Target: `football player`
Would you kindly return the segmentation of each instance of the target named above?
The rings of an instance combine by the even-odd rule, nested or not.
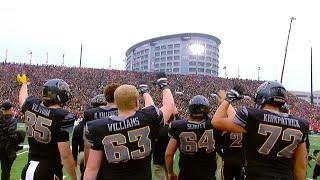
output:
[[[172,114],[174,102],[172,94],[168,86],[167,78],[165,78],[162,74],[157,81],[157,85],[162,89],[163,99],[163,105],[160,109],[155,106],[152,98],[147,90],[142,92],[145,104],[145,108],[138,110],[139,101],[138,100],[139,94],[135,86],[129,85],[123,85],[117,88],[114,94],[116,104],[118,108],[119,115],[108,118],[100,119],[88,122],[87,124],[86,135],[92,146],[90,151],[89,158],[85,172],[84,180],[94,180],[97,175],[101,160],[105,156],[107,160],[106,179],[115,180],[128,179],[151,180],[152,176],[151,169],[151,157],[154,141],[159,129],[160,123],[162,120],[166,123]],[[147,89],[145,85],[142,89]]]
[[[202,180],[211,179],[215,179],[216,163],[215,138],[218,133],[213,128],[211,124],[211,120],[208,115],[210,111],[210,105],[208,99],[201,95],[197,95],[190,100],[189,107],[189,117],[185,120],[179,120],[171,122],[169,128],[169,132],[170,140],[166,150],[165,159],[169,177],[170,180],[176,179],[176,176],[173,170],[173,161],[175,152],[179,147],[180,153],[179,166],[180,170],[178,179],[185,180],[192,180],[197,179]]]
[[[163,121],[159,130],[159,135],[155,140],[155,142],[153,154],[152,159],[153,157],[154,170],[154,174],[156,179],[163,180],[168,180],[168,174],[166,169],[165,160],[165,152],[170,139],[169,135],[168,137],[168,132],[169,124],[163,124]],[[177,109],[175,105],[174,108],[173,114],[170,118],[168,122],[169,123],[175,120],[179,120],[181,118],[180,117]]]
[[[229,132],[223,131],[225,132],[222,132],[220,137],[216,139],[216,145],[217,151],[222,158],[223,162],[222,164],[221,173],[222,179],[227,180],[239,180],[241,179],[241,175],[243,164],[243,151],[242,144],[243,134],[241,133]],[[225,90],[220,90],[217,94],[217,100],[218,104],[221,104],[225,98],[226,92]]]
[[[244,138],[243,143],[245,150],[245,175],[247,180],[262,180],[287,179],[306,180],[307,155],[306,140],[308,134],[309,122],[305,120],[286,113],[280,112],[280,108],[287,102],[287,91],[280,83],[271,81],[261,84],[258,88],[255,97],[256,108],[243,107],[233,116],[224,117],[231,102],[244,98],[242,86],[236,86],[228,92],[225,99],[219,107],[212,120],[213,126],[219,129],[227,131],[243,133]]]
[[[106,86],[104,90],[104,94],[103,96],[99,95],[95,96],[91,101],[92,108],[85,111],[84,112],[84,120],[83,118],[84,123],[84,127],[86,127],[87,122],[90,121],[97,119],[106,118],[110,116],[116,115],[118,114],[118,110],[116,105],[114,102],[114,94],[115,90],[119,87],[119,85],[113,83]],[[88,159],[90,150],[90,146],[87,141],[86,137],[83,137],[85,143],[84,144],[84,157],[85,165]],[[105,175],[103,174],[105,171],[101,170],[105,168],[106,163],[102,163],[101,168],[97,177],[97,179],[104,179]],[[103,158],[103,162],[106,162],[105,158]]]
[[[68,173],[72,180],[77,179],[75,169],[75,165],[70,148],[69,141],[69,135],[73,129],[75,116],[63,108],[71,97],[69,86],[64,80],[58,79],[49,79],[43,86],[42,99],[32,96],[28,97],[27,78],[25,74],[17,76],[17,81],[22,85],[19,94],[19,102],[21,109],[25,117],[26,132],[28,139],[29,147],[28,161],[23,170],[21,177],[24,180],[40,180],[47,179],[62,180],[63,175],[62,172],[62,165]]]

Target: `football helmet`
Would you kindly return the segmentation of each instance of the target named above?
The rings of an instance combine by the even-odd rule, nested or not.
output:
[[[91,102],[91,106],[94,107],[98,107],[104,105],[106,105],[106,99],[104,95],[105,94],[99,94],[92,98],[90,102]]]
[[[203,117],[209,114],[210,110],[210,104],[207,98],[201,95],[196,95],[190,100],[189,105],[189,113],[191,117]]]
[[[284,105],[287,101],[287,92],[285,88],[284,88],[282,84],[274,81],[267,81],[269,82],[262,83],[257,89],[255,97],[256,108],[261,108],[266,104],[274,104],[279,106],[280,107]]]
[[[64,80],[60,79],[51,79],[47,81],[46,81],[44,85],[43,86],[43,91],[42,95],[44,103],[48,106],[58,104],[61,106],[64,106],[71,98],[71,92],[69,86]]]

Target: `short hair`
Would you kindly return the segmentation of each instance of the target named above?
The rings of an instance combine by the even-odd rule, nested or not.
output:
[[[139,94],[135,86],[126,84],[120,86],[115,90],[114,95],[115,102],[119,110],[134,110],[137,106],[136,102],[137,102],[139,95]]]
[[[104,90],[104,94],[106,101],[106,102],[113,103],[114,101],[114,94],[115,90],[120,86],[117,84],[113,83],[111,84],[106,86]]]

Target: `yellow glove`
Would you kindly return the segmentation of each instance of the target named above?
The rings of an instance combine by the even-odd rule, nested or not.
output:
[[[28,80],[28,76],[27,78],[26,74],[18,74],[16,79],[17,81],[20,85],[25,84],[27,84]]]

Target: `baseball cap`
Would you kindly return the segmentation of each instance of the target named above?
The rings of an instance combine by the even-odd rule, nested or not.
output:
[[[12,107],[14,106],[8,101],[4,102],[1,106],[1,109],[4,110],[8,110]]]

